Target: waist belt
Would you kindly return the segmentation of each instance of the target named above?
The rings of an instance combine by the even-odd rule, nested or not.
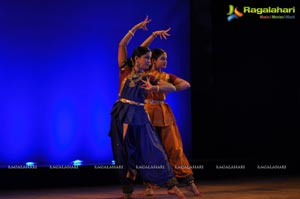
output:
[[[157,100],[147,99],[143,102],[145,102],[145,104],[163,104],[166,103],[162,100]]]
[[[139,106],[144,106],[144,103],[141,103],[134,101],[123,98],[121,98],[118,100],[124,103],[131,104]]]

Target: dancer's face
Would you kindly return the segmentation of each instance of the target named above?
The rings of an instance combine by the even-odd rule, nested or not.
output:
[[[145,54],[140,57],[137,57],[136,61],[137,65],[140,68],[138,69],[144,70],[148,69],[151,63],[151,52],[149,52]]]
[[[162,69],[167,67],[167,53],[164,53],[155,60],[154,60],[153,64],[154,62],[155,69]]]

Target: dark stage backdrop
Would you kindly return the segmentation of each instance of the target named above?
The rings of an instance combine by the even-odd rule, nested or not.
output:
[[[299,9],[296,5],[296,1],[256,1],[192,1],[191,9],[192,23],[191,27],[192,33],[191,53],[192,61],[191,74],[192,86],[193,136],[197,134],[199,139],[193,139],[193,151],[199,151],[193,156],[198,160],[203,161],[211,159],[218,160],[220,164],[224,159],[252,161],[256,164],[268,163],[288,166],[287,168],[295,167],[295,162],[300,159],[297,154],[299,150],[299,144],[296,137],[300,130],[300,118],[299,51]],[[259,12],[259,8],[269,9],[269,7],[277,9],[284,8],[290,8],[285,13],[254,13],[255,9]],[[247,12],[246,7],[251,7],[252,13]]]
[[[144,19],[148,15],[152,20],[148,27],[149,31],[138,30],[128,47],[129,53],[154,31],[171,27],[170,36],[166,41],[158,38],[151,44],[150,48],[159,47],[164,48],[168,53],[168,66],[167,71],[190,81],[190,2],[179,0],[160,1],[120,0],[103,1],[99,0],[0,0],[0,7],[0,165],[5,168],[9,165],[23,165],[29,161],[35,162],[37,166],[60,165],[69,165],[75,160],[83,160],[83,165],[108,164],[113,160],[109,136],[110,112],[113,104],[117,99],[118,78],[117,53],[118,43],[131,27]],[[168,95],[167,102],[172,106],[181,131],[185,149],[188,156],[192,156],[191,133],[191,125],[190,90]]]

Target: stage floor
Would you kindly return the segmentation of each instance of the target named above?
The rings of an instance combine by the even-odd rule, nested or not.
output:
[[[246,178],[199,181],[197,183],[199,189],[203,194],[201,198],[206,199],[300,199],[300,177],[288,177],[283,177]],[[117,185],[100,185],[102,186],[82,187],[72,187],[41,189],[26,189],[2,190],[0,193],[0,198],[11,199],[116,199],[121,197],[121,188]],[[175,199],[176,197],[167,194],[166,189],[160,188],[155,190],[155,194],[153,199]],[[140,184],[136,184],[133,196],[136,199],[143,199],[143,186]],[[180,187],[188,199],[194,199],[198,198],[192,195],[192,193],[186,191],[184,187]]]

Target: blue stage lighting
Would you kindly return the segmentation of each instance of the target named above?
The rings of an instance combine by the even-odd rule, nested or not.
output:
[[[36,166],[36,163],[34,162],[26,162],[26,166],[31,167]]]
[[[115,160],[112,160],[111,163],[113,165],[115,165]]]
[[[73,166],[82,166],[83,162],[82,160],[76,160],[72,161]]]

